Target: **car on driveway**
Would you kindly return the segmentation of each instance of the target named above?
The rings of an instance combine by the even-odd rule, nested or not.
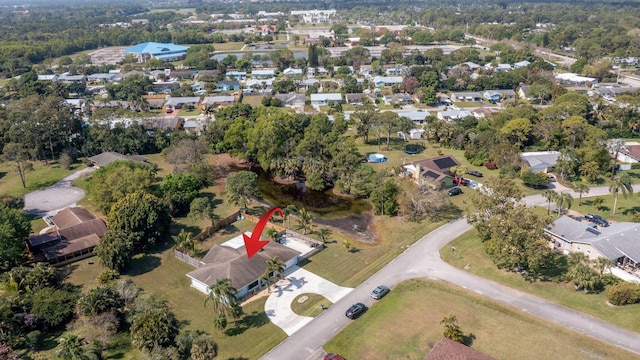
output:
[[[454,177],[453,179],[453,183],[461,186],[465,186],[469,185],[470,181],[467,179]]]
[[[455,196],[463,193],[461,188],[457,187],[455,187],[448,190],[448,195],[451,196]]]
[[[467,174],[470,175],[477,177],[483,177],[483,174],[481,172],[477,171],[468,171]]]
[[[556,182],[556,180],[555,176],[552,175],[548,175],[548,178],[550,182]]]
[[[345,360],[347,359],[338,354],[328,353],[330,354],[325,355],[324,360]]]
[[[609,227],[609,222],[605,219],[599,215],[587,214],[583,217],[589,221],[599,226],[605,227]]]
[[[350,319],[355,319],[357,318],[365,312],[367,308],[364,304],[360,303],[355,303],[357,304],[353,304],[346,312],[345,315]]]
[[[391,291],[390,290],[387,286],[381,285],[377,287],[376,287],[370,294],[372,298],[378,300],[382,298],[387,294]]]

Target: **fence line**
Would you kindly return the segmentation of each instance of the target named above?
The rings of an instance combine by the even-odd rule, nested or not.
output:
[[[217,222],[214,226],[210,226],[200,233],[193,238],[200,242],[204,241],[204,240],[223,227],[224,227],[237,221],[239,216],[242,213],[238,210],[229,216]]]
[[[198,268],[205,265],[205,263],[198,260],[176,249],[174,249],[174,256],[182,261],[187,263]]]

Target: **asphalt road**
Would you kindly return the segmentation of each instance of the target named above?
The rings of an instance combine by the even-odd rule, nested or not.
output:
[[[24,211],[28,213],[37,215],[42,217],[46,215],[53,215],[66,207],[74,205],[78,201],[85,197],[84,190],[70,185],[72,182],[84,174],[95,171],[95,167],[90,167],[81,170],[69,175],[50,187],[32,192],[25,195],[25,204]]]
[[[507,304],[557,324],[574,330],[635,353],[640,354],[640,334],[619,327],[565,307],[476,276],[445,263],[439,256],[439,250],[453,240],[472,228],[463,217],[444,225],[423,237],[403,253],[334,305],[262,357],[263,360],[289,359],[307,359],[317,354],[319,349],[351,321],[343,314],[352,303],[361,302],[370,307],[374,300],[369,295],[370,291],[378,285],[383,284],[392,287],[405,280],[415,278],[430,278],[443,280],[503,303]],[[547,201],[540,195],[533,195],[523,200],[529,205],[544,205]],[[597,187],[591,189],[587,196],[595,196],[608,194],[608,187]],[[639,185],[633,188],[635,192],[640,190]]]

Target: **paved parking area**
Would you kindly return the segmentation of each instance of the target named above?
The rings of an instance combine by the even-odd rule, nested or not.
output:
[[[354,289],[351,288],[341,287],[319,276],[297,266],[292,266],[285,275],[285,280],[279,282],[280,285],[270,294],[265,304],[265,311],[269,318],[273,323],[281,328],[290,336],[313,319],[313,318],[298,315],[291,310],[291,304],[297,296],[307,293],[313,293],[322,295],[333,303],[335,303]]]

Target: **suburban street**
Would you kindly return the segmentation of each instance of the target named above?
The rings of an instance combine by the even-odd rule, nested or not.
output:
[[[288,359],[316,359],[317,351],[351,321],[345,317],[344,312],[352,303],[361,302],[370,307],[375,301],[369,295],[372,289],[381,284],[392,287],[405,280],[415,278],[425,278],[440,279],[517,308],[552,322],[640,355],[640,334],[619,327],[565,307],[476,276],[447,264],[439,257],[439,250],[453,240],[472,228],[463,217],[444,225],[423,237],[399,256],[331,307],[262,357],[263,360]],[[533,195],[523,199],[527,205],[544,205],[547,201],[540,195]],[[582,197],[605,195],[609,193],[608,187],[595,187]],[[635,185],[634,192],[640,191],[640,185]],[[577,194],[567,189],[576,199]],[[565,190],[558,185],[557,191]]]

